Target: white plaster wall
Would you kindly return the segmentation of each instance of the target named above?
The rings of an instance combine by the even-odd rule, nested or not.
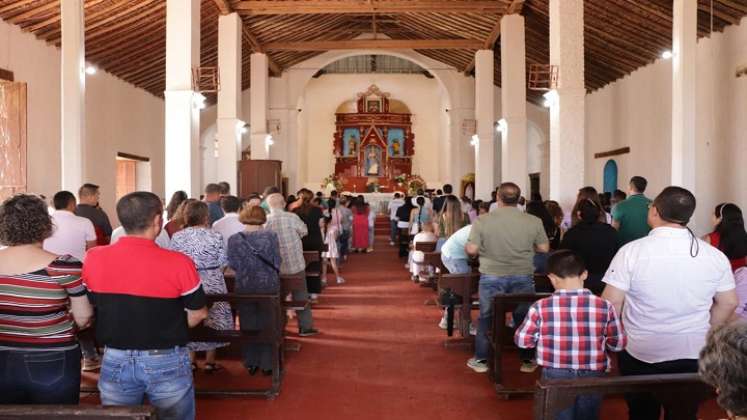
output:
[[[735,78],[735,68],[747,65],[747,19],[743,19],[740,26],[728,26],[723,33],[715,33],[711,38],[699,40],[697,50],[697,87],[695,92],[697,113],[696,128],[697,153],[696,166],[696,197],[698,201],[694,226],[698,233],[706,233],[710,228],[710,216],[715,205],[724,201],[735,202],[743,208],[747,206],[747,131],[747,77]],[[659,60],[654,63],[638,70],[625,78],[587,96],[586,101],[586,183],[601,189],[604,165],[608,159],[594,159],[593,154],[628,146],[632,153],[614,157],[618,164],[618,187],[625,190],[630,176],[641,175],[650,180],[647,195],[654,196],[670,183],[671,155],[671,61]]]
[[[163,196],[164,170],[164,127],[163,122],[164,106],[162,100],[100,70],[96,75],[86,77],[86,137],[84,173],[84,180],[101,186],[101,205],[116,223],[115,200],[116,172],[115,158],[118,151],[151,158],[152,192]],[[29,34],[21,32],[18,27],[0,21],[0,67],[14,72],[16,81],[28,83],[28,190],[51,197],[60,187],[60,167],[60,51]]]

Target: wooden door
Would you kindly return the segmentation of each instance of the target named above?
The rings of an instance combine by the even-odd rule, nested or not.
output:
[[[27,184],[27,83],[0,81],[0,201],[16,193],[26,191]]]

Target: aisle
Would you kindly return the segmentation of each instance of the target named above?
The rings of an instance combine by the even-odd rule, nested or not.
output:
[[[424,300],[434,294],[431,290],[418,287],[410,282],[394,248],[379,240],[373,254],[353,254],[343,271],[347,284],[327,288],[314,309],[315,325],[323,332],[315,337],[302,339],[303,347],[301,353],[289,353],[287,359],[287,373],[280,396],[275,401],[231,399],[198,399],[198,418],[205,419],[342,419],[351,417],[357,420],[376,419],[445,419],[464,414],[471,419],[531,419],[531,401],[499,401],[485,375],[475,374],[464,365],[469,353],[462,350],[442,348],[445,333],[436,326],[440,316],[434,307],[423,305]]]

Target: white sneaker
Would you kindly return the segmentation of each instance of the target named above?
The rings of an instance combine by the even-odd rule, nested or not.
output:
[[[488,367],[487,360],[479,360],[473,357],[474,358],[470,358],[467,362],[467,366],[477,373],[485,373],[488,371]]]
[[[392,241],[389,242],[390,246],[395,246],[395,243]]]
[[[477,326],[470,323],[469,330],[469,334],[472,336],[476,336],[477,332]]]
[[[448,326],[447,325],[447,321],[446,317],[442,317],[438,325],[440,329],[447,330]]]
[[[341,284],[345,283],[345,282],[344,278],[340,277],[337,277],[336,282],[337,280],[337,284]]]

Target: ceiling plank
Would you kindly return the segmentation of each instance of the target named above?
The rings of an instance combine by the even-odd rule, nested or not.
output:
[[[420,0],[416,1],[402,0],[292,0],[278,1],[252,0],[250,1],[240,1],[234,4],[234,9],[242,13],[253,15],[284,14],[359,14],[382,13],[410,13],[414,12],[425,13],[496,13],[502,11],[505,7],[504,2],[492,0],[474,0],[462,1],[440,0]]]
[[[359,40],[325,41],[285,42],[272,42],[265,45],[266,50],[287,51],[320,51],[335,50],[358,49],[422,49],[426,50],[431,49],[480,49],[484,43],[480,40],[460,39],[399,40],[381,39],[376,40]]]

